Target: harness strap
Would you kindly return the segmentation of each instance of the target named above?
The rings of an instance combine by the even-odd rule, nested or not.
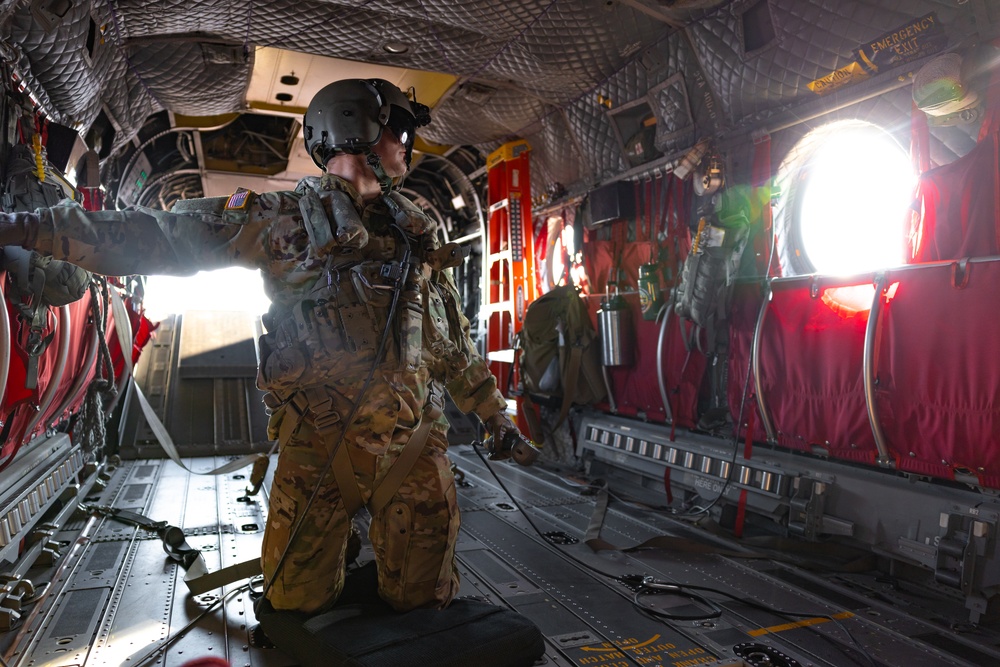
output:
[[[403,481],[412,469],[423,450],[434,422],[443,414],[444,402],[444,395],[432,385],[418,425],[397,459],[379,485],[374,490],[368,505],[369,510],[373,516],[387,505],[401,485]]]
[[[345,509],[349,517],[353,517],[364,504],[355,476],[353,463],[350,457],[349,449],[342,440],[334,456],[333,467],[334,476],[338,486]]]
[[[370,513],[374,515],[388,504],[412,469],[423,450],[435,421],[444,413],[444,393],[432,385],[416,428],[386,475],[373,491],[367,505]],[[298,419],[285,418],[281,426],[280,440],[284,442],[307,411],[311,412],[314,427],[320,435],[330,435],[340,422],[340,415],[332,409],[332,400],[320,388],[310,388],[296,393],[288,400],[288,407],[298,414]],[[353,517],[365,504],[357,484],[354,467],[348,447],[341,441],[334,456],[332,469],[348,516]]]
[[[309,387],[293,394],[287,401],[287,408],[296,414],[293,419],[289,414],[283,419],[279,431],[279,442],[287,442],[292,432],[307,413],[311,413],[313,428],[322,436],[341,435],[339,426],[341,419],[340,414],[334,410],[332,400],[327,393],[320,388]],[[364,504],[354,476],[354,469],[349,450],[341,440],[334,455],[333,466],[334,477],[340,491],[342,501],[349,516],[353,517]]]
[[[219,588],[233,582],[254,577],[262,573],[261,558],[258,556],[212,572],[207,572],[203,558],[197,559],[185,573],[184,581],[192,595],[198,595],[214,589]]]

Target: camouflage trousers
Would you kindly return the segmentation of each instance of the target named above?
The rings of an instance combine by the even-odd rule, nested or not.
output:
[[[331,608],[343,590],[345,571],[345,553],[351,525],[332,471],[323,474],[336,438],[322,438],[308,421],[302,421],[280,449],[272,487],[262,552],[262,572],[272,584],[267,597],[275,608],[314,612]],[[447,436],[437,427],[431,430],[422,454],[389,503],[372,518],[369,533],[377,564],[380,597],[399,612],[424,607],[445,607],[459,591],[459,577],[453,560],[460,522],[451,463],[446,455]],[[375,487],[384,478],[414,429],[396,426],[386,453],[378,456],[357,445],[351,428],[339,446],[348,447],[361,497],[367,504]],[[318,483],[319,491],[275,578],[275,570],[292,532]]]

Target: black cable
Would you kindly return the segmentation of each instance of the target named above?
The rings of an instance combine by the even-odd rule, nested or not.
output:
[[[472,443],[474,451],[484,464],[487,469],[520,513],[531,526],[538,535],[546,542],[551,542],[528,514],[492,468],[480,450],[481,441],[477,440]],[[614,579],[618,576],[610,574],[588,564],[569,554],[565,554],[572,560],[579,565],[595,573],[607,578]]]
[[[656,592],[662,594],[662,590],[643,587],[636,590],[633,596],[633,604],[646,614],[665,619],[679,621],[700,621],[718,618],[723,614],[723,610],[714,602],[696,593],[687,591],[683,586],[672,585],[671,593],[691,600],[708,607],[710,611],[698,614],[678,614],[649,607],[640,602],[640,595]]]
[[[643,583],[644,587],[654,591],[660,588],[688,591],[702,591],[719,595],[756,609],[777,615],[795,618],[826,618],[843,630],[857,649],[873,667],[878,667],[877,663],[845,625],[834,616],[823,614],[796,612],[780,609],[726,592],[715,588],[690,584],[671,584],[657,582],[650,577],[646,577]],[[647,611],[659,615],[660,611],[646,607]]]
[[[217,607],[235,595],[242,592],[250,589],[251,583],[246,583],[221,596],[208,606],[204,611],[175,633],[163,639],[158,646],[139,658],[133,665],[133,667],[141,667],[166,649],[172,644],[185,635],[191,629]]]
[[[878,667],[877,663],[850,630],[835,617],[827,614],[798,612],[783,610],[773,607],[714,588],[689,584],[676,584],[656,581],[653,577],[634,575],[613,575],[588,564],[567,551],[559,551],[577,565],[604,577],[615,581],[636,591],[632,601],[641,613],[658,617],[662,620],[692,621],[707,620],[721,616],[723,610],[713,601],[698,593],[698,591],[716,594],[765,612],[780,616],[796,618],[822,618],[830,620],[839,628],[843,630],[856,649],[872,667]],[[708,606],[710,611],[703,615],[676,615],[643,605],[639,599],[645,590],[647,594],[657,591],[665,591],[681,596]],[[481,442],[477,440],[472,443],[473,449],[503,491],[536,533],[546,542],[551,542],[532,519],[490,465],[480,450]]]

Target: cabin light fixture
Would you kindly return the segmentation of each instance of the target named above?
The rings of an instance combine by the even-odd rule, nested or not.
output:
[[[280,79],[281,84],[290,86],[294,86],[298,85],[300,81],[299,77],[295,76],[293,71],[291,74],[281,76]]]
[[[278,101],[284,103],[293,101],[293,96],[291,94],[284,92],[280,92],[275,96]]]
[[[409,45],[401,42],[391,41],[383,44],[383,50],[391,54],[402,54],[409,51]]]

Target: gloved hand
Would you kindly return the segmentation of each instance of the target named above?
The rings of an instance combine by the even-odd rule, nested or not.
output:
[[[501,410],[485,421],[485,425],[490,436],[486,442],[491,460],[505,460],[510,458],[511,453],[509,448],[505,451],[502,443],[507,439],[509,434],[520,434],[519,430],[515,424],[511,421],[504,410]]]
[[[504,410],[501,410],[485,421],[486,427],[490,434],[490,438],[485,442],[491,460],[505,460],[512,457],[520,465],[529,466],[533,463],[539,454],[539,450],[522,434],[518,428],[509,418]]]

